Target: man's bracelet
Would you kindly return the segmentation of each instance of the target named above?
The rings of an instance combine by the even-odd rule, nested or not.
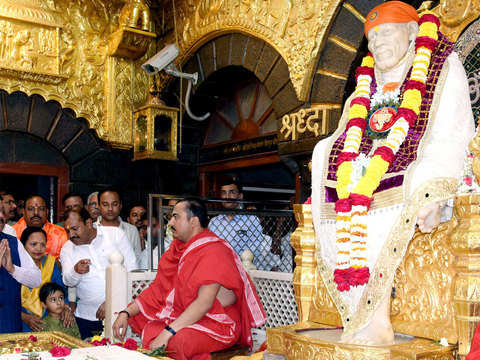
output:
[[[169,331],[172,335],[176,335],[176,331],[172,329],[169,325],[166,325],[165,328],[165,330]]]
[[[120,316],[121,313],[125,313],[127,316],[127,318],[130,318],[130,315],[128,311],[127,310],[123,310],[118,313]]]

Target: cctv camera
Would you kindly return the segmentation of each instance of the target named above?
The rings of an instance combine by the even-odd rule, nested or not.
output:
[[[170,44],[166,46],[159,52],[147,61],[141,66],[147,73],[149,75],[153,75],[157,73],[162,70],[174,61],[179,55],[179,51],[178,47],[174,44]]]

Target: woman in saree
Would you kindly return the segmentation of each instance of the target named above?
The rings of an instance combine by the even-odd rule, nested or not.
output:
[[[42,331],[44,323],[42,317],[46,315],[39,298],[39,292],[42,285],[48,282],[53,282],[65,288],[62,279],[61,267],[57,260],[53,256],[46,254],[46,249],[47,235],[43,229],[35,227],[27,227],[23,232],[20,240],[25,248],[41,271],[41,285],[36,288],[30,288],[23,285],[21,289],[22,309],[21,319],[22,317],[22,330],[25,332],[38,331]],[[66,303],[62,316],[63,325],[70,328],[74,323],[74,317],[72,312]]]

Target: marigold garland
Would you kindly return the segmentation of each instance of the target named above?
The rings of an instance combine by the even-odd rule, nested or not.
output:
[[[419,30],[415,43],[415,56],[410,77],[405,83],[402,101],[394,118],[395,122],[384,142],[374,152],[364,174],[356,184],[352,184],[353,161],[358,157],[360,145],[367,125],[366,119],[370,106],[371,86],[374,75],[374,59],[370,52],[363,58],[361,66],[357,68],[356,75],[357,83],[353,99],[350,104],[346,134],[343,150],[337,158],[337,192],[339,199],[336,203],[336,238],[337,252],[336,267],[334,271],[334,280],[339,291],[348,291],[351,286],[365,285],[368,281],[370,274],[367,261],[367,240],[368,236],[367,221],[367,216],[373,194],[379,185],[381,179],[395,159],[395,155],[405,140],[410,127],[414,124],[419,115],[432,53],[437,44],[439,20],[433,13],[426,11],[419,20]],[[354,188],[349,191],[350,186]]]

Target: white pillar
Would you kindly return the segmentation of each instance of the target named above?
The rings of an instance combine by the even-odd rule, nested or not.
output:
[[[104,324],[105,336],[107,338],[113,339],[113,335],[112,326],[117,317],[116,313],[126,308],[128,297],[127,293],[128,281],[128,276],[126,268],[123,266],[124,258],[120,252],[116,251],[111,254],[109,259],[110,264],[106,269],[106,290],[105,313],[105,320]]]

